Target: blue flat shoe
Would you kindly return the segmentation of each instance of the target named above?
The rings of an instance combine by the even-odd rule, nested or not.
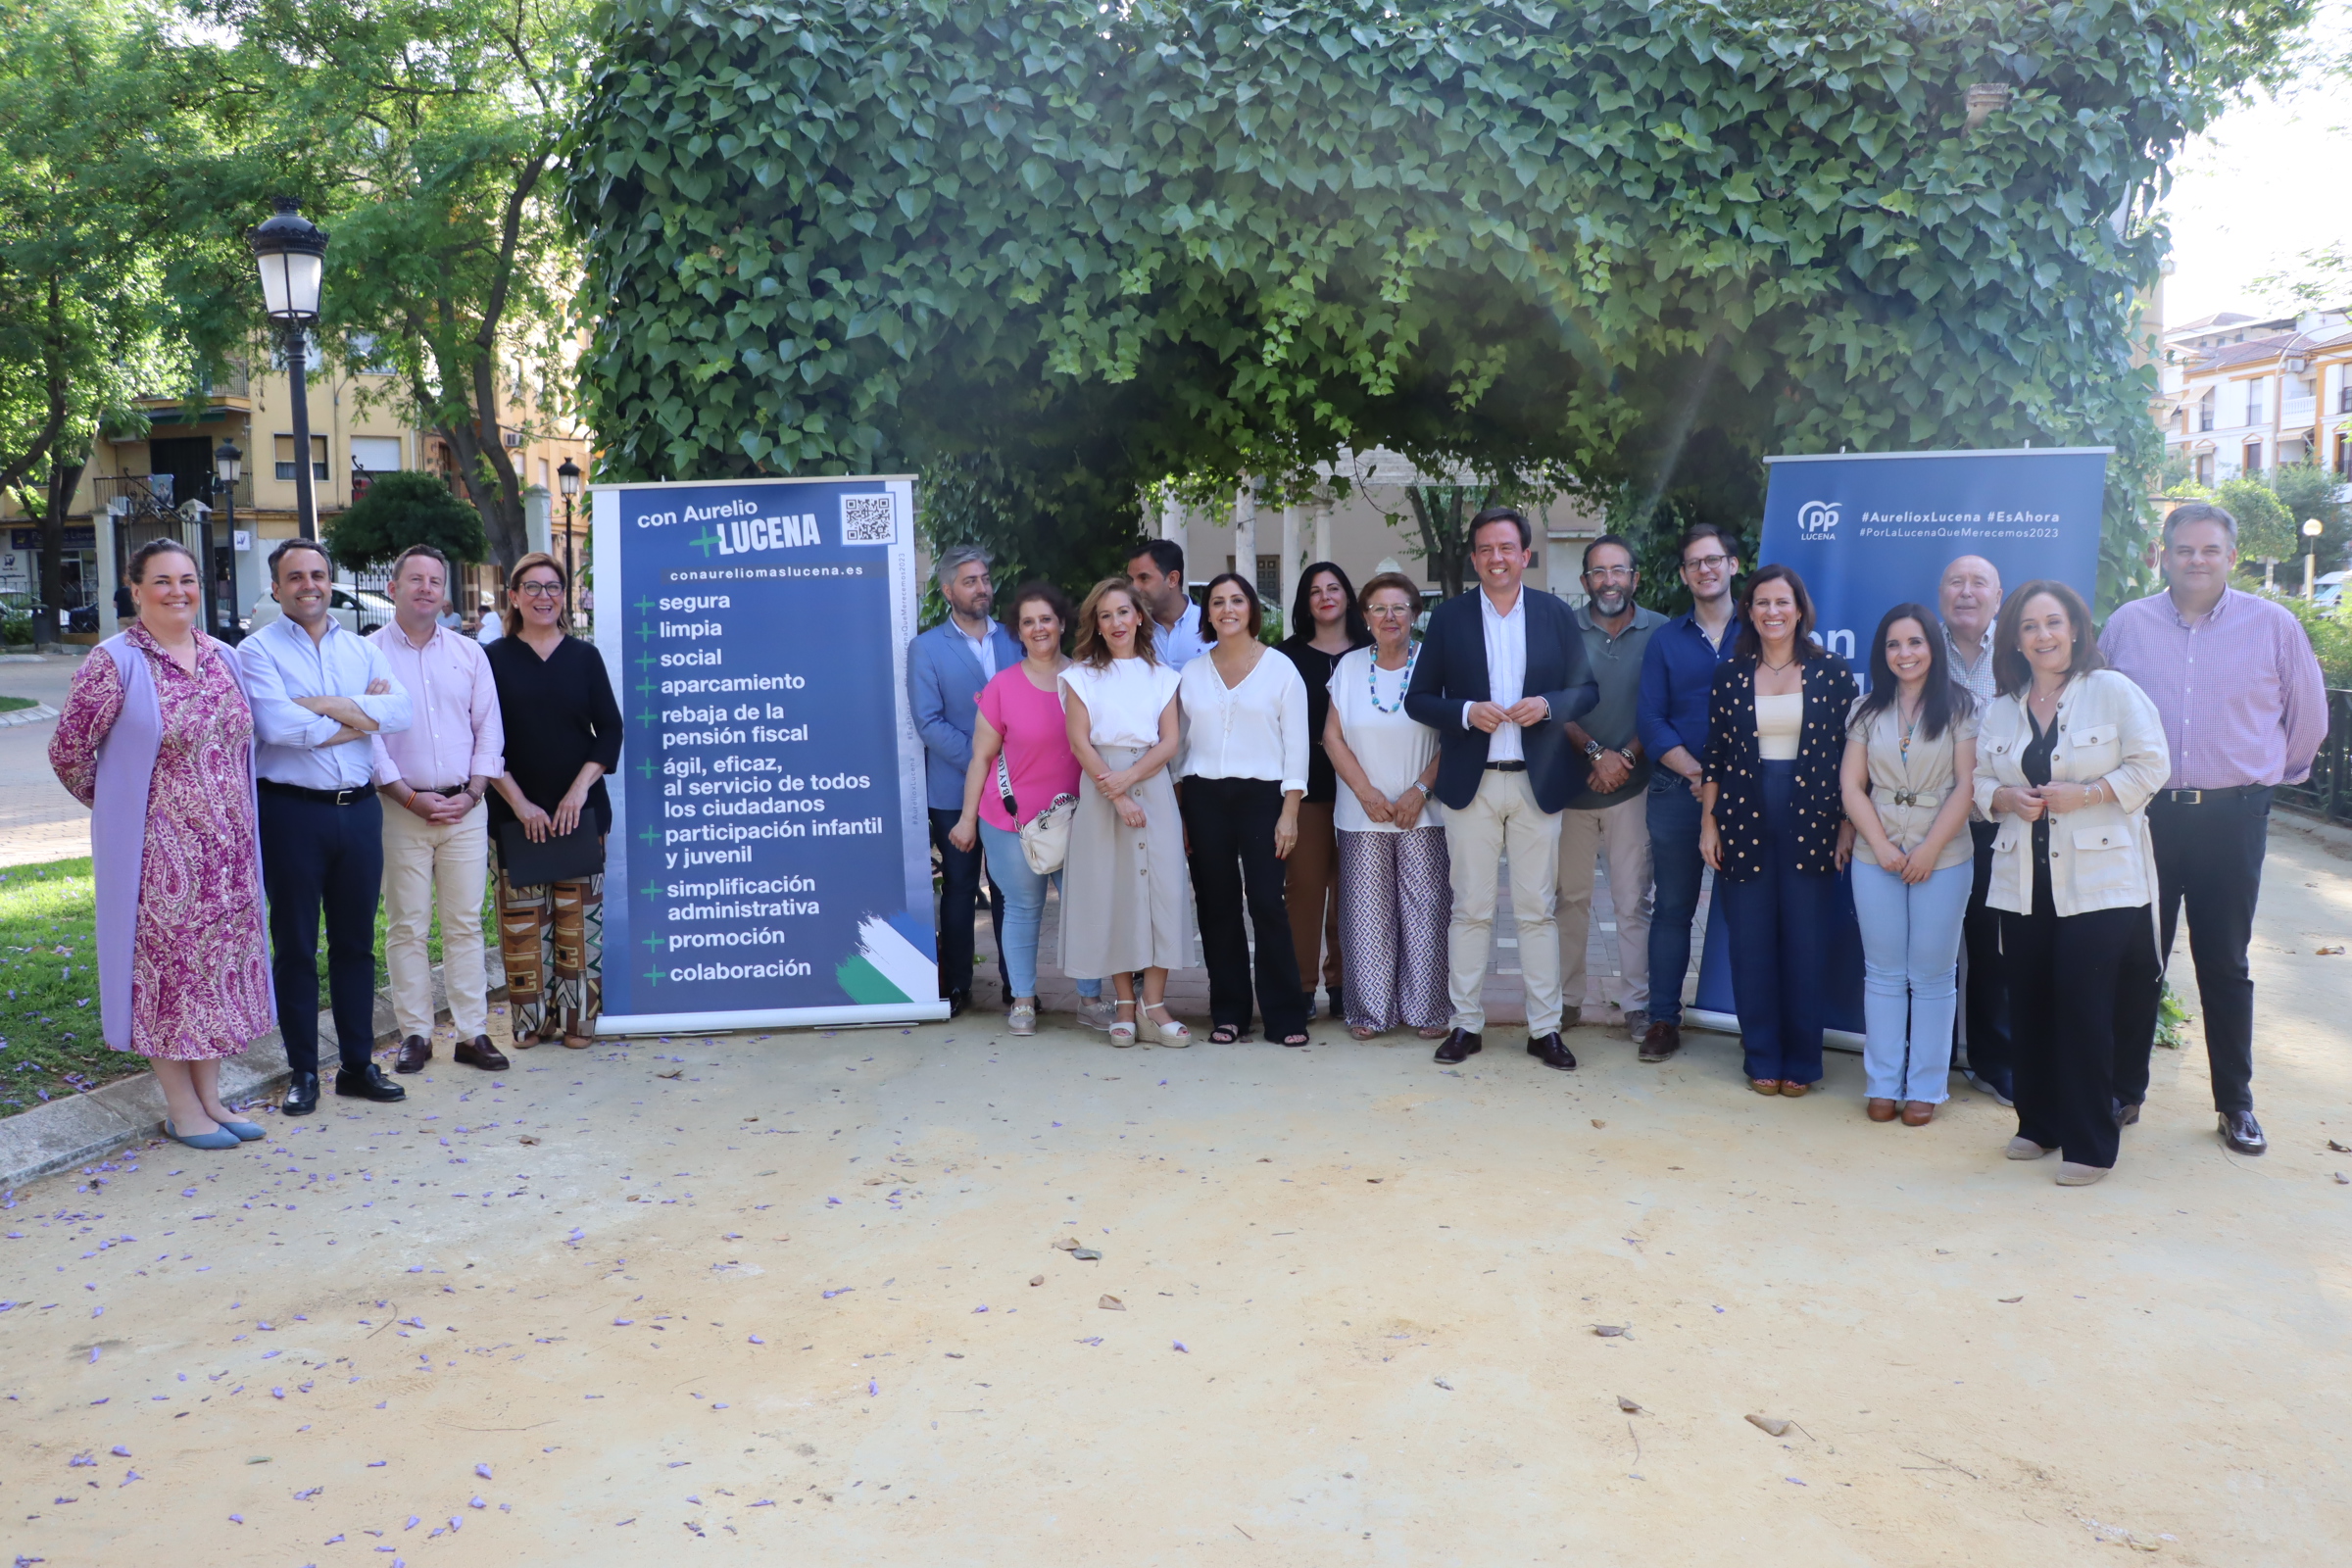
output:
[[[240,1148],[243,1140],[223,1126],[211,1132],[197,1135],[179,1135],[168,1119],[162,1126],[165,1136],[187,1147],[202,1150],[217,1151]]]
[[[218,1118],[218,1124],[243,1142],[261,1141],[268,1136],[263,1126],[246,1121],[229,1118]]]

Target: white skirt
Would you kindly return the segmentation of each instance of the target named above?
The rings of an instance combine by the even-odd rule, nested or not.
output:
[[[1197,936],[1191,884],[1177,799],[1164,767],[1131,793],[1147,818],[1142,827],[1129,829],[1120,822],[1116,808],[1088,780],[1082,780],[1062,879],[1059,964],[1064,974],[1076,978],[1102,978],[1155,967],[1174,969],[1196,966]],[[1124,768],[1142,755],[1141,749],[1102,746],[1099,753],[1112,769]]]

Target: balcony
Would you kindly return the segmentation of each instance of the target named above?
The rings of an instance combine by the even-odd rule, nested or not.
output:
[[[221,504],[222,487],[217,478],[207,475],[201,488],[175,486],[171,475],[113,475],[91,479],[92,511],[98,514],[116,513],[130,515],[156,515],[175,511],[179,504],[193,498],[215,508]],[[251,509],[254,504],[251,475],[241,478],[235,488],[234,503],[240,509]],[[177,493],[186,488],[189,494]]]

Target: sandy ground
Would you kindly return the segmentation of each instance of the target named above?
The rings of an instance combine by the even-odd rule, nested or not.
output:
[[[1116,1052],[1082,1030],[1000,1039],[986,1017],[931,1027],[537,1050],[502,1078],[436,1065],[401,1108],[331,1107],[234,1155],[163,1147],[16,1196],[0,1250],[0,1546],[46,1564],[988,1563],[2068,1563],[2131,1555],[2212,1565],[2339,1563],[2352,1537],[2351,1188],[2352,1088],[2352,957],[2313,954],[2352,935],[2352,861],[2278,832],[2256,954],[2264,1022],[2257,1086],[2274,1152],[2235,1158],[2214,1140],[2201,1050],[2161,1054],[2152,1104],[2107,1184],[2059,1190],[2052,1165],[2002,1161],[2009,1117],[1964,1089],[1929,1130],[1865,1122],[1856,1058],[1833,1056],[1826,1094],[1767,1102],[1743,1089],[1731,1040],[1706,1035],[1665,1069],[1640,1067],[1622,1034],[1581,1031],[1577,1075],[1540,1069],[1505,1030],[1463,1071],[1439,1070],[1420,1042]],[[1753,1412],[1797,1423],[1777,1439],[1741,1419]]]

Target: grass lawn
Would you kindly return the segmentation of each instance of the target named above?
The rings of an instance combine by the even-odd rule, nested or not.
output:
[[[101,1037],[94,940],[94,881],[88,857],[0,870],[0,1116],[14,1114],[61,1096],[89,1090],[146,1070],[145,1058],[107,1050]],[[385,983],[383,911],[378,904],[374,943],[378,989]],[[429,958],[441,961],[441,942],[437,915],[428,934]],[[320,1002],[326,1004],[325,950],[321,939],[319,960]],[[485,930],[495,930],[485,889]]]
[[[38,707],[36,700],[28,698],[6,696],[0,696],[0,712],[14,711]]]

